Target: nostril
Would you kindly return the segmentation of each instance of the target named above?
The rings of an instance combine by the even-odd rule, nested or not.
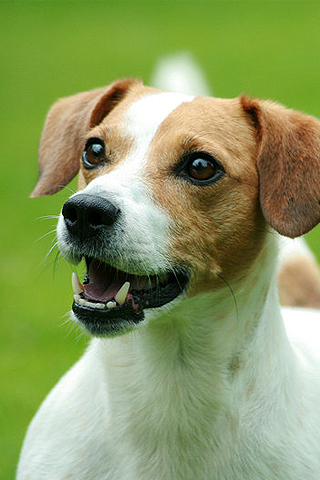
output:
[[[66,221],[67,220],[71,222],[71,223],[75,223],[77,221],[78,217],[77,209],[76,208],[69,205],[70,206],[66,206],[66,204],[63,208],[62,213]]]
[[[77,225],[79,220],[79,212],[76,206],[69,200],[64,204],[64,205],[62,209],[62,215],[63,215],[66,226],[70,229],[74,229]]]

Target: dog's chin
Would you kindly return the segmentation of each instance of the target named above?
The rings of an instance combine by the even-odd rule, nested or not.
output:
[[[88,333],[94,336],[112,336],[124,334],[131,330],[145,318],[144,311],[137,313],[133,313],[129,305],[115,307],[111,310],[97,310],[89,306],[79,305],[75,300],[72,306],[72,310],[77,320],[84,328]]]
[[[101,261],[90,257],[85,257],[87,266],[87,274],[83,285],[78,285],[78,292],[75,291],[74,300],[72,307],[73,312],[78,322],[91,334],[95,336],[109,336],[120,335],[133,329],[145,319],[145,310],[157,309],[171,303],[185,292],[189,281],[189,275],[184,269],[176,269],[156,275],[137,275],[120,270]]]

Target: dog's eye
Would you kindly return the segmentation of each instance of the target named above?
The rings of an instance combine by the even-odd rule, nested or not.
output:
[[[87,141],[85,149],[82,155],[82,160],[84,165],[86,169],[91,169],[96,167],[102,163],[104,163],[106,159],[105,154],[105,150],[104,143],[101,139],[97,138],[91,138]]]
[[[182,161],[182,167],[179,168],[178,174],[183,177],[195,184],[200,185],[205,185],[213,182],[219,179],[225,172],[221,164],[211,155],[207,153],[203,152],[192,152],[184,157]]]
[[[190,177],[196,180],[200,180],[201,181],[210,179],[215,175],[216,171],[216,166],[209,160],[205,158],[197,158],[192,160],[188,166],[187,172]]]

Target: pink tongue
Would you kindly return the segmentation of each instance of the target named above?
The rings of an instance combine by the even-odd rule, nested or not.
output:
[[[106,288],[102,285],[94,282],[84,285],[83,286],[85,296],[89,299],[98,301],[103,302],[113,299],[118,291],[122,285],[113,283]]]
[[[90,283],[83,285],[85,298],[101,302],[105,302],[114,298],[116,294],[126,280],[126,274],[120,274],[120,272],[115,270],[111,267],[95,260],[90,264],[89,273]]]

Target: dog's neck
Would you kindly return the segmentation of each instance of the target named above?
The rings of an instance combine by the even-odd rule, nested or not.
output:
[[[217,450],[230,436],[230,444],[239,427],[240,410],[250,403],[257,405],[266,405],[275,397],[279,403],[279,394],[273,396],[270,388],[279,389],[280,383],[284,394],[293,386],[288,384],[288,359],[291,355],[282,320],[278,300],[275,266],[276,250],[272,239],[260,255],[245,284],[234,288],[233,295],[227,286],[218,292],[183,301],[167,312],[153,318],[133,332],[111,340],[96,340],[94,344],[100,351],[109,385],[109,399],[116,427],[115,436],[124,428],[127,441],[137,442],[142,439],[144,454],[141,458],[147,461],[147,449],[159,449],[162,445],[176,450],[180,441],[180,455],[183,451],[197,462],[192,453],[185,450],[196,443],[201,452]],[[209,449],[198,444],[201,440],[210,445]],[[261,401],[257,403],[257,396],[261,396]]]

